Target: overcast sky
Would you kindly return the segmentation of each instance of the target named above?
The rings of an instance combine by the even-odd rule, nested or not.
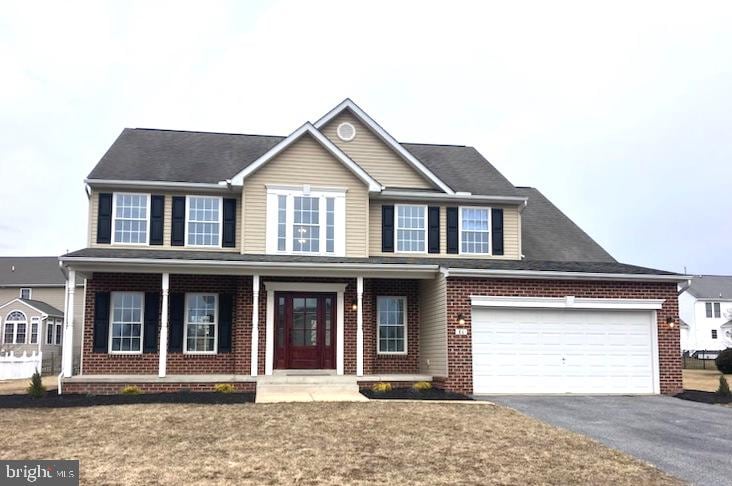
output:
[[[515,184],[537,187],[621,262],[677,271],[732,274],[732,7],[704,2],[606,3],[606,8],[551,2],[506,6],[507,2],[465,4],[458,2],[193,2],[48,2],[23,2],[4,3],[0,18],[0,172],[4,187],[0,194],[0,255],[58,254],[86,246],[87,201],[83,180],[125,126],[286,135],[307,120],[313,121],[349,96],[400,141],[473,145]]]

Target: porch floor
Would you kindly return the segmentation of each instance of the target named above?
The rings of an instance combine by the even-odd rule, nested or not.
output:
[[[299,371],[295,373],[276,373],[272,375],[263,375],[257,376],[233,374],[199,374],[169,375],[162,377],[151,374],[115,374],[93,375],[75,375],[69,378],[63,378],[63,383],[210,383],[245,382],[257,382],[259,378],[266,376],[334,376],[353,377],[358,382],[405,382],[432,381],[433,376],[424,374],[378,374],[358,376],[354,375],[336,375],[320,374],[316,371],[309,373]]]

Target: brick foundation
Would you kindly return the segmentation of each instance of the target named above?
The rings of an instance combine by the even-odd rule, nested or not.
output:
[[[678,322],[678,302],[675,282],[606,282],[584,281],[459,278],[448,278],[447,286],[448,352],[448,376],[444,383],[437,385],[456,392],[472,394],[471,295],[542,297],[558,297],[573,296],[583,298],[621,298],[664,299],[663,307],[657,313],[660,383],[661,393],[671,395],[682,391],[682,386],[679,325],[670,329],[666,322],[670,316]],[[460,336],[455,335],[459,314],[465,315],[465,326],[469,334]]]
[[[140,383],[132,381],[121,383],[63,383],[63,394],[87,394],[100,395],[119,394],[122,388],[128,385],[133,385],[137,386],[145,393],[163,393],[187,391],[196,392],[212,392],[217,383]],[[237,392],[256,392],[256,382],[237,382],[232,384]]]

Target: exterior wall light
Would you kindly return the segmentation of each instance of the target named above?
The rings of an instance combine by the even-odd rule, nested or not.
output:
[[[465,324],[465,315],[462,313],[458,315],[458,319],[457,321],[460,326],[464,326]]]
[[[666,321],[669,327],[669,328],[673,329],[675,326],[675,322],[673,317],[668,317]]]
[[[354,310],[354,312],[358,310],[358,304],[357,300],[353,300],[351,306],[353,312]]]

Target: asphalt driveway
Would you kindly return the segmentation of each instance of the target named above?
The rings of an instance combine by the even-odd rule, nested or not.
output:
[[[664,396],[491,396],[484,399],[510,407],[548,423],[586,435],[616,449],[623,451],[654,465],[666,472],[694,484],[713,485],[728,485],[732,477],[732,408],[715,405],[702,404]]]

